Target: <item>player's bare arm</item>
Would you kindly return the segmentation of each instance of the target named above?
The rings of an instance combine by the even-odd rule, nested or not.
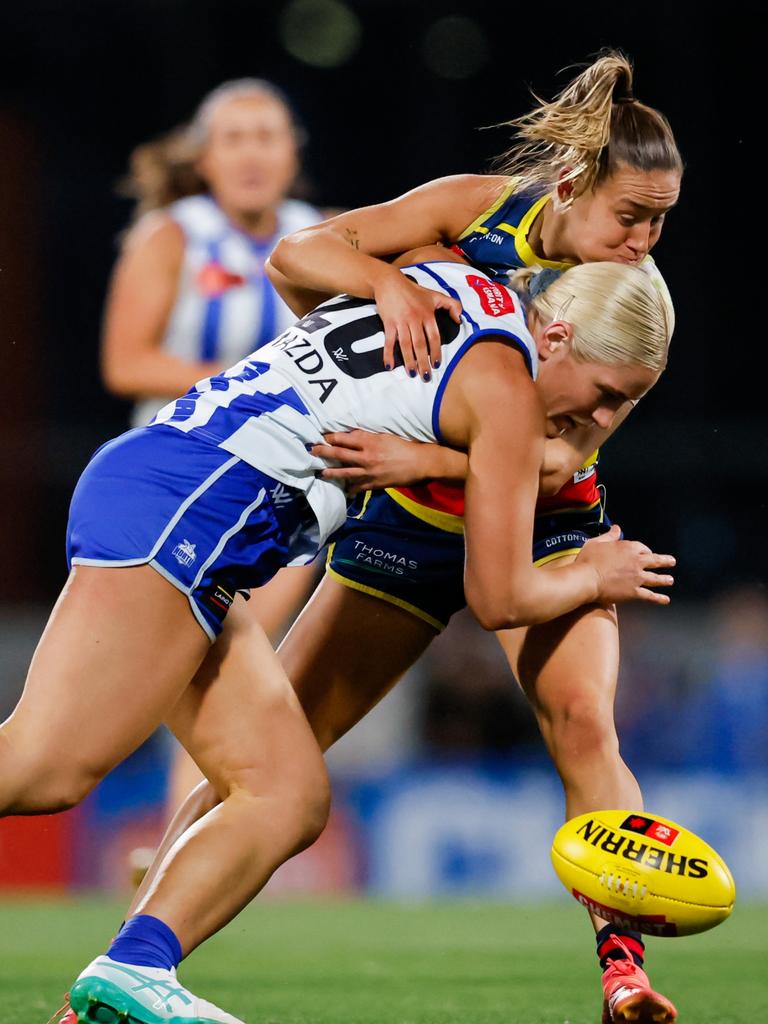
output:
[[[460,305],[456,300],[412,283],[384,259],[421,246],[452,241],[487,208],[506,180],[499,176],[457,175],[427,183],[389,202],[350,211],[284,238],[273,251],[267,269],[276,288],[283,294],[285,282],[328,295],[344,292],[375,300],[385,328],[384,365],[394,365],[394,345],[398,341],[408,371],[429,377],[430,366],[439,361],[440,340],[434,315],[437,308],[447,308],[456,319],[460,314]]]
[[[468,463],[466,453],[438,444],[406,440],[395,435],[358,430],[325,434],[325,444],[315,445],[312,449],[313,456],[339,464],[320,472],[322,479],[342,481],[348,494],[355,494],[362,490],[383,488],[393,486],[408,486],[434,480],[463,485],[467,473]]]
[[[466,484],[465,538],[466,544],[465,589],[469,605],[484,628],[494,630],[547,621],[587,603],[605,604],[635,599],[667,604],[669,599],[649,588],[672,585],[672,576],[651,571],[673,566],[673,557],[655,554],[639,542],[617,541],[615,532],[601,545],[591,541],[576,561],[555,574],[536,569],[529,562],[533,522],[544,443],[544,416],[538,396],[520,354],[505,342],[480,342],[464,357],[448,383],[441,413],[441,429],[446,441],[469,449],[469,471]]]
[[[176,296],[184,249],[183,230],[166,213],[152,213],[143,218],[128,236],[114,272],[105,313],[102,349],[102,372],[107,387],[114,393],[127,398],[174,395],[185,391],[198,380],[216,371],[220,366],[209,362],[189,362],[163,352],[160,346]]]

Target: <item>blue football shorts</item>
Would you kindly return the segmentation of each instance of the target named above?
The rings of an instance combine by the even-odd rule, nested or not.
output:
[[[302,492],[281,483],[224,450],[174,428],[161,425],[134,429],[103,445],[93,457],[76,486],[71,502],[67,536],[67,564],[120,567],[149,564],[187,597],[194,616],[211,641],[215,639],[237,591],[247,596],[250,589],[264,585],[283,565],[307,563],[317,552],[317,524]]]
[[[463,533],[445,530],[411,513],[383,489],[360,494],[349,507],[346,522],[334,535],[327,562],[327,572],[342,584],[403,608],[440,631],[445,628],[452,615],[466,606],[463,582],[465,550]],[[543,514],[535,518],[532,556],[534,564],[542,565],[561,557],[577,553],[589,539],[607,531],[611,524],[600,501],[594,506]]]

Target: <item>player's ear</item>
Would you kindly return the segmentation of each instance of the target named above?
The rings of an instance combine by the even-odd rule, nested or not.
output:
[[[564,212],[568,208],[575,197],[574,192],[574,181],[566,176],[574,169],[571,166],[567,165],[560,170],[554,190],[553,201],[553,208],[560,213]]]
[[[540,360],[546,360],[559,352],[566,356],[571,350],[573,338],[573,325],[566,321],[554,321],[542,328],[538,341],[538,351]]]

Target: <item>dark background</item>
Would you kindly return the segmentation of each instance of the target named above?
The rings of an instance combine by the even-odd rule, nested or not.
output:
[[[283,44],[290,4],[191,0],[28,0],[0,11],[0,461],[0,534],[4,539],[0,600],[51,600],[64,580],[64,525],[71,487],[95,446],[123,429],[127,407],[103,394],[97,362],[101,307],[119,233],[131,215],[131,205],[114,192],[132,147],[186,119],[204,93],[223,80],[252,74],[270,79],[287,90],[310,134],[304,157],[315,203],[347,208],[383,200],[440,174],[482,170],[508,143],[505,130],[477,130],[519,115],[531,106],[529,88],[549,97],[574,74],[558,70],[589,59],[601,46],[620,46],[636,61],[636,96],[667,113],[687,165],[681,199],[655,252],[675,299],[678,322],[669,371],[603,455],[601,475],[609,490],[609,511],[627,532],[679,557],[677,593],[683,597],[711,596],[726,582],[765,581],[766,560],[762,533],[768,481],[768,419],[765,414],[763,276],[766,184],[756,155],[766,102],[757,5],[729,4],[717,22],[698,9],[626,4],[529,5],[383,0],[347,2],[360,27],[356,50],[338,67],[318,69],[289,54]],[[475,23],[454,52],[439,34],[441,20],[456,14]],[[307,25],[321,39],[327,25]]]

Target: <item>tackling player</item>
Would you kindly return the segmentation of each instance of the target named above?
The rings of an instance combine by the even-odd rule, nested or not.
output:
[[[620,53],[607,53],[585,70],[553,101],[514,121],[521,139],[502,159],[505,175],[459,176],[429,183],[389,203],[350,212],[281,241],[271,259],[275,283],[297,309],[302,309],[302,289],[342,290],[375,297],[386,328],[385,358],[391,365],[396,341],[411,373],[428,377],[441,356],[434,311],[453,307],[446,297],[405,280],[381,257],[430,242],[452,245],[499,281],[514,269],[535,264],[554,270],[597,259],[644,266],[666,296],[666,288],[648,253],[659,239],[666,213],[678,200],[683,164],[666,118],[634,98],[632,67]],[[461,467],[426,451],[419,466],[399,447],[356,437],[350,443],[369,450],[317,449],[319,453],[364,465],[365,472],[330,472],[371,488],[393,479],[386,461],[420,481],[443,477],[441,482],[369,493],[353,509],[332,551],[327,575],[283,652],[291,678],[310,709],[318,704],[318,726],[330,743],[388,691],[463,603],[463,493],[444,480],[461,478]],[[619,668],[618,622],[612,608],[581,609],[553,622],[497,634],[512,669],[531,702],[547,746],[565,787],[567,817],[603,807],[643,807],[639,785],[621,757],[612,713]],[[557,569],[571,561],[586,540],[608,528],[597,479],[597,450],[632,408],[623,402],[610,426],[568,424],[562,436],[548,443],[534,535],[533,561]],[[642,938],[592,916],[603,975],[603,1023],[642,1019],[667,1024],[677,1016],[669,1000],[653,990],[644,971]],[[398,636],[397,646],[385,641],[365,679],[365,694],[351,681],[359,678],[352,635],[346,636],[344,622],[355,622],[354,635]],[[419,566],[387,577],[368,553],[381,550]],[[293,648],[311,643],[306,661]],[[345,669],[336,654],[344,649]]]

